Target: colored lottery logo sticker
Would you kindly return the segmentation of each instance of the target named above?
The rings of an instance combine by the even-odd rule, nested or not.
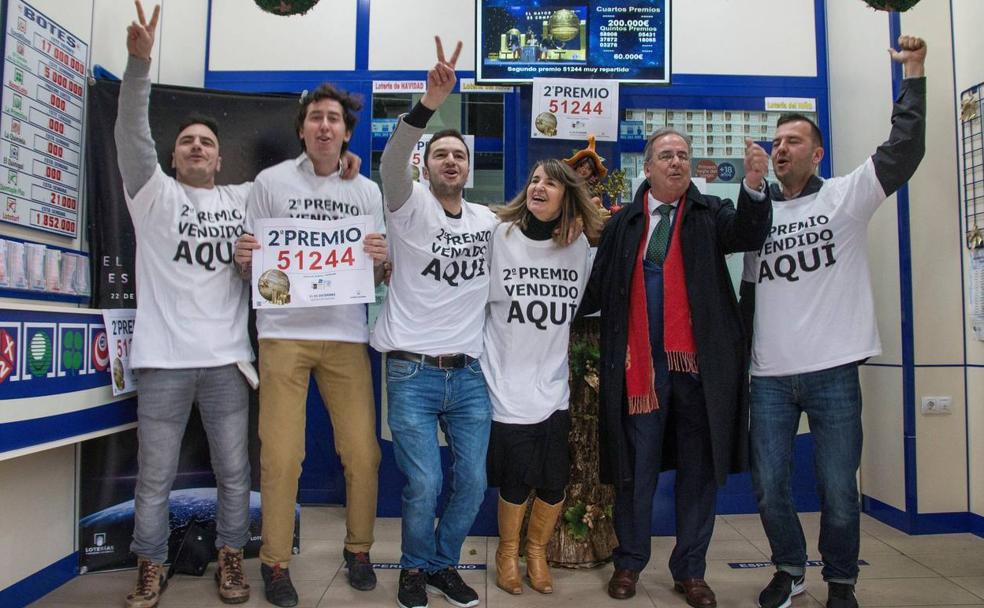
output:
[[[734,178],[736,174],[736,170],[734,165],[727,162],[723,162],[718,166],[717,171],[717,175],[720,180],[725,181],[730,181]]]
[[[52,350],[51,339],[47,333],[38,331],[33,334],[28,344],[28,371],[33,377],[38,378],[45,376],[51,370],[52,360]]]
[[[696,176],[704,179],[708,182],[712,182],[716,180],[718,176],[718,165],[712,160],[705,159],[698,161],[696,168]]]
[[[93,365],[97,371],[104,371],[108,369],[110,360],[107,333],[103,330],[99,330],[92,343],[92,357]]]
[[[78,330],[71,330],[65,332],[62,336],[62,351],[61,356],[62,368],[67,371],[77,372],[81,369],[83,361],[83,356],[84,340],[82,332]]]
[[[0,383],[4,382],[11,374],[15,368],[16,348],[16,342],[6,330],[0,330]]]

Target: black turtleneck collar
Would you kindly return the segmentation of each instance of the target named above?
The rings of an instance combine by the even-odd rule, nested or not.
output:
[[[543,241],[552,238],[554,231],[558,226],[560,222],[560,216],[551,221],[545,222],[540,221],[533,215],[529,213],[527,227],[521,231],[526,237],[536,241]]]

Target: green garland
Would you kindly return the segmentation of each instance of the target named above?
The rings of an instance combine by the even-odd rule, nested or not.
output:
[[[877,10],[901,12],[908,10],[917,4],[920,0],[864,0],[868,5]]]
[[[307,12],[317,4],[319,0],[254,0],[257,6],[264,11],[274,14],[283,16],[296,15],[301,15]]]

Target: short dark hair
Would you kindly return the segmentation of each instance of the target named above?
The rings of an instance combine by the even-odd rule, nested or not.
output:
[[[336,100],[342,107],[344,120],[347,132],[352,133],[358,119],[357,113],[362,109],[362,102],[359,98],[328,83],[323,83],[313,91],[306,94],[302,97],[295,120],[295,133],[300,133],[306,120],[308,107],[313,103],[326,99]],[[342,142],[341,153],[347,152],[348,142]],[[301,142],[302,149],[306,151],[306,147],[302,137]]]
[[[816,145],[822,148],[824,145],[824,141],[822,133],[816,123],[811,119],[805,115],[800,113],[783,113],[778,119],[776,125],[777,128],[785,124],[793,122],[807,122],[810,126],[813,138]]]
[[[448,137],[453,137],[458,139],[465,145],[466,151],[466,155],[470,155],[470,152],[462,134],[456,129],[450,128],[438,132],[432,135],[431,139],[426,143],[423,158],[424,165],[426,166],[429,157],[431,146],[439,140]]]
[[[178,126],[176,137],[188,127],[196,124],[200,124],[209,128],[218,139],[219,131],[216,119],[211,116],[195,112],[185,116],[181,121]]]

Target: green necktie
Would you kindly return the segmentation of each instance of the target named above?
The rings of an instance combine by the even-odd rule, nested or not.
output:
[[[656,211],[662,217],[657,225],[648,245],[645,260],[662,265],[665,259],[671,232],[672,223],[670,219],[670,214],[674,207],[673,205],[665,204],[661,204]]]

